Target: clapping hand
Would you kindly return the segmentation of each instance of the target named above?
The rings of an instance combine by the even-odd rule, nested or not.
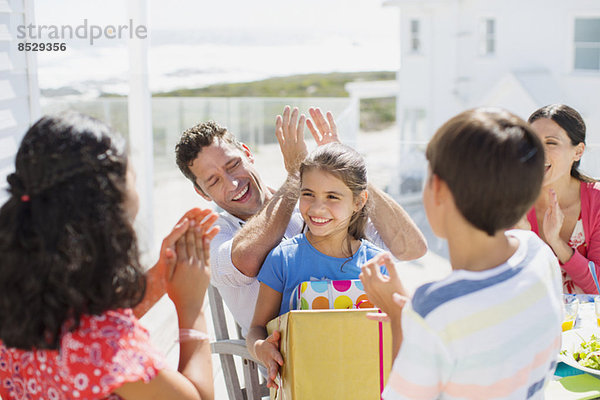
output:
[[[218,232],[220,227],[211,226],[218,218],[217,214],[210,210],[203,210],[195,209],[194,213],[189,213],[173,230],[170,236],[177,237],[173,246],[171,241],[163,244],[166,260],[166,271],[167,293],[179,311],[192,312],[197,312],[201,310],[207,288],[210,282],[210,242]]]
[[[206,210],[202,210],[198,208],[195,208],[188,211],[183,215],[169,234],[164,239],[162,243],[158,261],[154,269],[158,270],[162,281],[166,282],[168,280],[167,271],[173,267],[176,261],[176,243],[180,238],[184,236],[188,229],[190,221],[198,218],[202,219],[201,215],[206,215]]]
[[[564,221],[564,215],[559,205],[556,192],[550,188],[548,193],[549,199],[549,206],[544,215],[543,224],[543,229],[545,241],[552,247],[559,241],[561,240],[559,235]]]

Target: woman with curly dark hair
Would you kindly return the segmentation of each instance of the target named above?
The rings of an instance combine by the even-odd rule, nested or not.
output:
[[[41,118],[24,136],[16,157],[15,172],[8,177],[11,197],[0,210],[0,365],[0,395],[4,399],[93,399],[111,397],[130,399],[167,398],[213,398],[210,351],[202,307],[210,276],[207,247],[219,228],[211,227],[217,216],[209,210],[191,209],[164,241],[158,266],[164,271],[168,292],[178,311],[181,347],[179,372],[165,370],[163,356],[151,346],[148,333],[138,322],[131,310],[144,296],[146,279],[140,265],[136,237],[132,224],[138,208],[133,172],[127,160],[124,141],[116,138],[109,127],[94,119],[77,113],[66,113],[58,116]]]

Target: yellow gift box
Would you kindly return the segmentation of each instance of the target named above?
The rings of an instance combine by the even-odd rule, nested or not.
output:
[[[392,357],[391,329],[387,323],[382,324],[366,318],[367,312],[376,312],[376,309],[357,309],[337,310],[294,310],[278,317],[267,324],[267,330],[270,335],[275,329],[281,331],[280,348],[284,363],[280,370],[279,390],[271,390],[271,399],[283,400],[352,399],[378,399],[391,371]]]

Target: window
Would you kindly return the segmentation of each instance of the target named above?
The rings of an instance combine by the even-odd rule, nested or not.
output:
[[[481,39],[480,54],[485,55],[491,55],[495,54],[496,45],[495,40],[496,32],[495,24],[495,20],[490,18],[482,20],[481,27]]]
[[[420,29],[421,29],[419,20],[414,19],[410,21],[410,51],[413,53],[421,53],[421,43],[420,34],[421,36]]]
[[[574,69],[579,70],[583,70],[600,71],[600,18],[577,18],[575,21],[574,44],[575,50],[574,65]]]

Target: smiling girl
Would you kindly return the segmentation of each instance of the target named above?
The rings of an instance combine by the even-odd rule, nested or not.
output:
[[[299,208],[307,228],[305,232],[281,243],[267,257],[258,276],[261,284],[254,316],[247,340],[248,348],[268,369],[268,386],[272,386],[282,359],[277,346],[278,332],[268,338],[265,327],[270,320],[289,311],[290,297],[295,287],[303,281],[328,279],[335,280],[357,279],[362,265],[383,250],[365,240],[365,229],[368,219],[366,204],[368,199],[366,169],[363,158],[354,150],[339,143],[332,143],[318,147],[300,166],[300,195]],[[383,266],[381,272],[388,273]]]
[[[552,249],[560,262],[563,278],[563,288],[566,293],[598,293],[588,266],[589,260],[594,262],[597,275],[600,259],[600,185],[593,179],[582,174],[578,168],[585,149],[586,126],[580,114],[568,105],[554,104],[537,109],[529,118],[530,124],[544,145],[545,151],[545,173],[541,193],[527,216],[531,229],[541,237]]]

